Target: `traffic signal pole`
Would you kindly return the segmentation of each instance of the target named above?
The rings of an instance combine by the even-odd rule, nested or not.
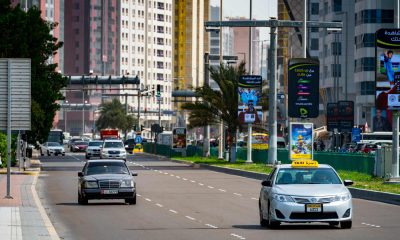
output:
[[[277,164],[277,116],[276,112],[277,106],[276,97],[277,99],[276,68],[277,55],[276,46],[276,31],[278,27],[301,27],[305,24],[301,21],[295,21],[279,20],[272,18],[269,20],[254,20],[246,21],[241,20],[221,21],[209,21],[205,22],[205,27],[209,29],[225,27],[270,27],[270,33],[271,41],[269,57],[269,68],[270,72],[269,77],[270,86],[269,97],[269,115],[268,119],[269,127],[269,133],[270,135],[269,140],[268,163],[273,164]],[[325,22],[307,21],[306,28],[343,28],[343,22]]]

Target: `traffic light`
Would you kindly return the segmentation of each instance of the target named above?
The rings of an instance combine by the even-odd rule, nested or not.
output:
[[[159,84],[157,84],[156,95],[158,97],[162,96],[161,95],[161,85]]]
[[[144,126],[142,124],[141,126],[141,131],[145,130],[144,129]]]

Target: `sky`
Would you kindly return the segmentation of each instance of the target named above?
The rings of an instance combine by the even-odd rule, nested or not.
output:
[[[222,0],[223,12],[223,17],[249,17],[250,13],[249,8],[250,10],[250,0]],[[271,17],[277,17],[277,5],[278,0],[252,0],[253,12],[252,14],[254,19],[261,20],[267,20]],[[260,39],[262,40],[269,39],[269,28],[260,28]],[[220,0],[210,0],[211,6],[219,6]]]

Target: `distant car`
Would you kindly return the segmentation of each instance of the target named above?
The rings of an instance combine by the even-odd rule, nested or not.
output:
[[[88,142],[82,141],[76,141],[72,143],[70,147],[70,151],[73,152],[85,152],[88,146]]]
[[[133,151],[135,147],[136,144],[134,139],[129,139],[124,142],[125,148],[125,150],[129,153],[133,153]]]
[[[285,164],[276,166],[266,180],[262,181],[262,186],[259,199],[259,207],[260,225],[266,227],[277,228],[282,222],[294,223],[325,222],[332,226],[336,226],[340,224],[341,228],[352,228],[352,213],[353,209],[352,202],[352,197],[346,186],[353,184],[353,182],[349,180],[342,181],[333,168],[329,165],[321,164],[316,167],[307,167],[307,164],[303,167],[293,166],[289,164]]]
[[[40,153],[42,157],[45,154],[49,155],[48,156],[52,155],[52,154],[56,156],[59,155],[65,156],[65,151],[63,146],[56,142],[46,142],[40,146]]]
[[[70,149],[72,144],[77,141],[85,141],[81,138],[79,138],[73,137],[75,138],[71,138],[68,142],[68,148]]]
[[[103,144],[103,141],[95,140],[94,141],[90,141],[86,150],[85,158],[88,159],[90,159],[92,157],[100,157],[101,148]]]
[[[127,157],[127,153],[124,147],[124,145],[122,141],[121,140],[113,139],[106,139],[103,144],[102,146],[100,158],[105,159],[122,159],[126,161]]]
[[[95,199],[124,199],[126,204],[136,204],[136,184],[133,176],[137,176],[137,173],[131,173],[123,160],[112,160],[88,160],[83,168],[82,172],[78,172],[79,181],[78,184],[78,204],[88,204],[88,200]]]

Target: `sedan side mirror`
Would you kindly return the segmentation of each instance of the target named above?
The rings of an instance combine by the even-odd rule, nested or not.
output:
[[[263,180],[261,184],[262,186],[271,187],[272,185],[272,184],[271,180]]]
[[[344,180],[344,185],[347,186],[353,185],[354,182],[351,180]]]
[[[136,172],[131,172],[131,175],[134,176],[138,176],[138,173]]]
[[[83,177],[84,176],[83,172],[78,172],[78,177]]]

